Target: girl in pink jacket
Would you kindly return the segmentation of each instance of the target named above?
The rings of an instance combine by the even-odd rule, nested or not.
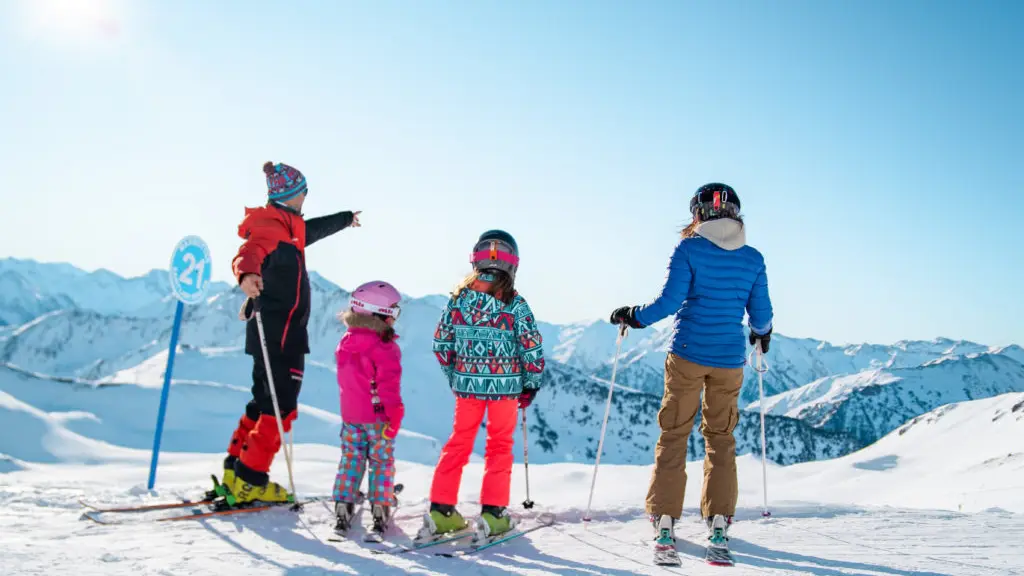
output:
[[[360,286],[352,293],[350,307],[339,316],[347,328],[336,350],[337,372],[342,417],[341,442],[342,455],[333,491],[337,521],[335,531],[344,536],[350,527],[356,500],[368,460],[370,473],[367,498],[372,508],[373,524],[372,533],[382,536],[390,523],[395,496],[394,440],[405,412],[400,392],[401,372],[401,354],[393,327],[399,315],[400,293],[387,282],[373,281]]]

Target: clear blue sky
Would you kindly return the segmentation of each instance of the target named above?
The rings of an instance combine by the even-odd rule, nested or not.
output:
[[[501,226],[518,237],[523,259],[518,285],[541,317],[553,322],[606,316],[614,306],[644,302],[656,295],[694,188],[708,181],[725,181],[739,192],[748,224],[748,241],[765,254],[779,333],[855,343],[944,336],[998,344],[1024,341],[1024,28],[1024,3],[991,1],[743,2],[340,2],[14,0],[0,4],[0,161],[4,179],[0,255],[60,261],[132,275],[167,266],[173,244],[185,234],[200,234],[212,247],[216,279],[228,280],[243,208],[264,202],[263,161],[286,161],[306,173],[310,185],[306,216],[347,209],[362,209],[364,226],[309,248],[309,266],[346,287],[381,277],[413,295],[444,292],[468,269],[467,254],[480,231]]]

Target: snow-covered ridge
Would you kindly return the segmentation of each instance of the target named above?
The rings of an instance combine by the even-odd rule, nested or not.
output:
[[[163,307],[158,305],[169,295],[168,273],[156,270],[137,278],[125,278],[104,269],[87,272],[65,263],[41,263],[34,260],[7,258],[0,261],[0,322],[8,324],[22,324],[44,313],[59,309],[73,307],[105,314],[152,317],[163,314]],[[213,295],[230,288],[226,283],[212,283],[209,294]]]
[[[998,353],[986,353],[943,357],[915,367],[868,370],[850,375],[826,377],[803,386],[765,399],[764,407],[767,413],[801,419],[818,428],[849,433],[865,444],[873,442],[914,417],[949,403],[989,397],[1011,392],[1024,392],[1024,366],[1003,350]],[[756,401],[746,408],[752,411],[760,409]]]

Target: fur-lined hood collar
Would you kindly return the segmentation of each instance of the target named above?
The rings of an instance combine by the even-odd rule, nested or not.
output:
[[[345,325],[349,328],[360,328],[372,330],[378,334],[383,341],[389,341],[397,338],[393,328],[376,316],[369,314],[362,314],[356,313],[351,310],[347,310],[340,314],[340,318]]]

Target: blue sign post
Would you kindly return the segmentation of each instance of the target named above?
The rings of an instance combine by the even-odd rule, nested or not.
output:
[[[181,323],[185,304],[194,305],[202,302],[209,286],[212,269],[209,251],[204,241],[196,236],[187,236],[177,244],[172,255],[170,267],[170,285],[177,302],[172,329],[168,358],[157,420],[148,484],[148,489],[152,490],[154,486],[163,426]]]

